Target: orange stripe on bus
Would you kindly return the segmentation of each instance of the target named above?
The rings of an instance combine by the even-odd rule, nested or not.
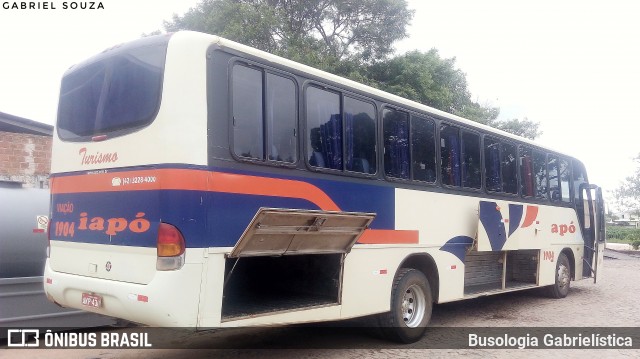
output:
[[[215,192],[235,193],[257,195],[282,197],[304,199],[316,204],[321,210],[336,211],[340,211],[340,209],[327,194],[315,186],[305,182],[289,180],[252,176],[213,172],[212,177],[211,190]]]
[[[339,207],[327,194],[317,187],[307,182],[245,175],[214,172],[186,169],[158,169],[154,170],[147,170],[62,177],[54,177],[51,182],[51,193],[55,194],[74,193],[107,192],[146,190],[184,190],[207,191],[304,199],[313,203],[323,210],[334,211],[340,211]],[[112,182],[117,178],[119,182]]]
[[[357,243],[364,244],[417,244],[419,241],[419,232],[415,230],[389,230],[367,229],[359,239]]]

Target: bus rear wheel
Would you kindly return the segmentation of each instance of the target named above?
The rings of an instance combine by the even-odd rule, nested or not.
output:
[[[404,343],[412,343],[418,341],[423,336],[432,313],[432,297],[429,282],[423,273],[415,269],[407,268],[401,268],[395,277],[391,293],[391,308],[390,312],[384,313],[379,317],[380,325],[386,337],[391,340]]]
[[[571,273],[571,269],[569,261],[565,253],[560,253],[557,262],[555,272],[555,283],[548,287],[548,292],[549,296],[556,299],[565,298],[568,294],[570,289]]]

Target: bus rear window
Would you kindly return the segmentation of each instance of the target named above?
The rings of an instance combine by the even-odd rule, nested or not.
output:
[[[164,37],[143,39],[130,45],[107,51],[90,62],[71,69],[62,79],[57,126],[60,138],[69,141],[87,141],[97,135],[108,135],[112,137],[122,135],[149,124],[153,121],[159,105],[168,38]]]

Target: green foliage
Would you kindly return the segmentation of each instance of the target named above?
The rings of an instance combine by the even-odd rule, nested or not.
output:
[[[619,187],[613,190],[613,195],[616,201],[616,203],[622,211],[626,211],[636,216],[640,216],[640,153],[635,159],[636,167],[634,174],[626,178],[624,182],[621,183]]]
[[[633,249],[637,250],[640,249],[640,240],[635,240],[637,241],[633,241],[632,244]]]
[[[455,58],[445,59],[441,58],[436,48],[426,52],[414,51],[386,60],[376,63],[365,68],[362,77],[369,79],[370,84],[383,90],[397,95],[459,116],[527,138],[534,139],[542,133],[538,130],[539,124],[527,119],[522,120],[514,119],[507,121],[498,121],[499,108],[479,104],[473,101],[467,85],[466,74],[455,67]]]
[[[406,28],[413,17],[413,10],[408,10],[406,0],[363,0],[355,1],[333,0],[203,0],[182,16],[174,15],[171,21],[165,21],[164,26],[167,31],[191,30],[214,34],[332,73],[348,78],[450,113],[532,139],[539,135],[538,124],[527,119],[521,120],[497,121],[500,109],[473,101],[467,85],[466,74],[455,67],[455,58],[442,59],[435,48],[426,52],[415,51],[393,57],[393,43],[407,36]]]
[[[463,110],[468,103],[470,98],[465,75],[462,71],[454,67],[455,59],[442,59],[435,48],[426,53],[414,51],[380,62],[368,67],[367,72],[368,77],[379,84],[379,88],[406,98],[452,113]]]
[[[292,54],[298,50],[309,51],[319,51],[338,60],[357,58],[365,62],[383,58],[393,52],[393,43],[407,36],[406,26],[413,17],[413,11],[408,9],[405,0],[362,0],[356,1],[322,0],[203,0],[196,7],[191,9],[182,17],[174,15],[172,21],[165,23],[166,31],[186,29],[216,34],[262,50],[284,56]]]
[[[543,133],[539,129],[539,123],[531,121],[525,117],[523,120],[515,119],[496,122],[488,124],[490,125],[507,132],[530,139],[534,139]]]
[[[606,233],[607,241],[618,242],[631,243],[635,241],[640,241],[640,229],[628,227],[612,226],[607,226]]]

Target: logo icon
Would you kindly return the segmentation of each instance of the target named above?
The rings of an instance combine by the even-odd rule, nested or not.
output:
[[[114,177],[112,180],[112,186],[116,187],[117,186],[121,186],[122,182],[121,178],[119,177]]]
[[[110,271],[112,268],[112,263],[109,261],[107,261],[105,267],[106,271],[109,272],[110,272]]]
[[[9,329],[7,332],[7,347],[39,347],[39,329]],[[30,335],[34,335],[35,343],[27,343]]]

